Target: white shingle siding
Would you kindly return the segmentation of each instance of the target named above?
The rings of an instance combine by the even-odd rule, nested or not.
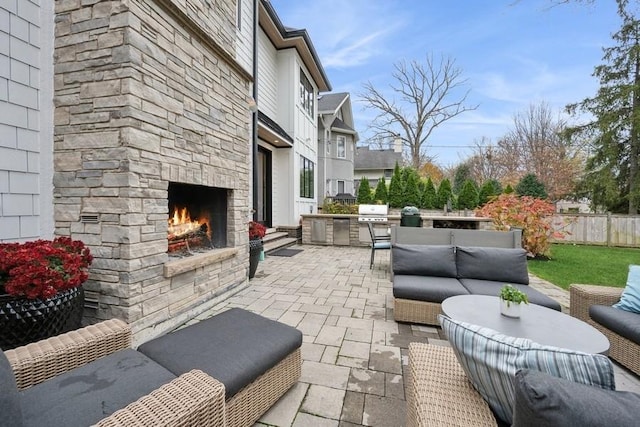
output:
[[[53,2],[43,2],[41,7],[37,1],[21,0],[1,0],[0,5],[0,241],[51,237],[53,228],[52,182],[53,174],[52,155],[53,133],[52,129],[53,45]],[[41,81],[41,76],[49,77]]]
[[[278,73],[277,66],[277,51],[262,29],[259,29],[258,46],[259,44],[258,55],[258,97],[259,109],[273,120],[277,120],[278,85],[277,78]]]
[[[243,68],[253,75],[252,63],[253,53],[252,44],[253,46],[253,0],[235,0],[241,3],[240,31],[236,31],[236,58]]]

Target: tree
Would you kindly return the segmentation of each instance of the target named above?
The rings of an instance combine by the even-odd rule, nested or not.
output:
[[[489,201],[494,197],[498,195],[502,192],[502,188],[500,184],[497,180],[487,180],[482,186],[479,192],[479,205],[481,206],[485,204]]]
[[[466,84],[466,79],[462,79],[462,71],[457,68],[453,59],[444,56],[438,61],[428,54],[424,63],[414,60],[408,63],[403,60],[395,63],[392,75],[394,83],[390,84],[391,94],[377,88],[370,82],[363,84],[364,92],[358,95],[365,101],[366,107],[377,110],[377,114],[370,126],[376,136],[385,139],[400,138],[404,146],[408,148],[412,165],[417,171],[428,158],[425,152],[427,140],[439,125],[467,111],[476,109],[478,105],[464,106],[469,90],[462,92],[462,86]]]
[[[440,183],[444,176],[442,169],[434,163],[430,161],[426,161],[418,171],[419,175],[426,178],[431,178],[434,183]]]
[[[515,189],[516,193],[521,196],[530,196],[535,198],[544,199],[548,197],[544,184],[540,182],[534,174],[526,174],[520,181],[517,185]]]
[[[622,21],[621,28],[612,36],[615,45],[603,49],[603,64],[595,67],[594,74],[599,80],[600,86],[595,96],[567,106],[567,111],[572,114],[583,112],[589,113],[593,120],[569,129],[568,134],[569,138],[584,138],[591,142],[592,156],[587,163],[583,187],[589,189],[593,204],[615,212],[620,212],[625,204],[628,214],[637,214],[640,204],[640,172],[639,168],[640,142],[640,21],[627,9],[629,2],[625,0],[617,0],[618,13]]]
[[[396,163],[389,187],[388,200],[390,207],[395,208],[399,208],[403,207],[403,202],[402,197],[403,189],[401,172],[398,163]]]
[[[509,183],[505,188],[503,192],[505,194],[511,194],[515,193],[515,191],[511,185]]]
[[[407,178],[404,189],[403,194],[403,204],[407,206],[413,206],[418,207],[420,204],[420,195],[418,187],[418,174],[413,170],[407,174]]]
[[[362,177],[358,188],[357,197],[357,204],[368,204],[372,203],[372,196],[369,181],[366,177]]]
[[[458,195],[457,205],[459,209],[474,209],[478,206],[479,202],[479,197],[477,188],[475,184],[470,180],[466,180],[463,185],[461,190]]]
[[[386,182],[384,176],[382,176],[378,181],[375,192],[374,199],[376,202],[380,202],[384,204],[386,204],[388,200],[388,192]]]
[[[420,207],[426,209],[435,209],[436,205],[437,195],[435,187],[431,178],[428,179],[423,192]]]
[[[436,204],[436,209],[442,209],[446,207],[449,203],[453,201],[452,194],[453,196],[450,180],[446,177],[440,184],[437,191]]]
[[[453,187],[453,191],[455,194],[459,194],[467,180],[471,179],[471,171],[469,165],[464,162],[456,167],[454,176]]]

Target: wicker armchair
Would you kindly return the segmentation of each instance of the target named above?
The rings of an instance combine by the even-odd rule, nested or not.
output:
[[[577,284],[570,285],[570,315],[590,324],[600,331],[608,338],[610,345],[609,356],[638,375],[640,375],[640,344],[623,337],[594,321],[589,317],[589,307],[592,305],[606,305],[611,306],[619,301],[623,290],[622,288]]]
[[[407,427],[432,426],[496,426],[497,423],[488,405],[470,383],[451,348],[421,343],[410,343],[409,348],[409,361],[407,385]]]
[[[198,370],[193,370],[175,379],[97,423],[98,426],[225,426],[225,392],[222,383]],[[18,389],[22,390],[36,385],[72,369],[88,364],[102,357],[131,347],[131,332],[129,326],[122,321],[114,319],[4,352],[14,372]]]

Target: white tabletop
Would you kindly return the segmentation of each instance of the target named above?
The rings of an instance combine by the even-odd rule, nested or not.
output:
[[[474,295],[461,295],[445,299],[442,304],[442,311],[452,319],[486,327],[506,335],[530,339],[536,343],[595,354],[608,354],[609,348],[609,341],[602,333],[587,323],[558,311],[534,304],[522,304],[520,318],[511,318],[500,314],[499,298],[494,296]]]

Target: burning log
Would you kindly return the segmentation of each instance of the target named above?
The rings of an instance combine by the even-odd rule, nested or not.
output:
[[[181,250],[190,250],[190,248],[203,247],[211,247],[211,242],[206,233],[206,226],[204,226],[200,229],[187,232],[178,236],[175,235],[168,238],[168,251],[169,253]]]

